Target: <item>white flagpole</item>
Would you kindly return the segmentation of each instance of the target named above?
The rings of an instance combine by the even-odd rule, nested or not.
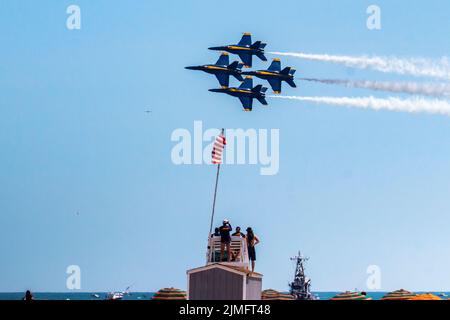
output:
[[[221,162],[220,162],[217,167],[217,169],[215,185],[214,193],[212,211],[210,225],[210,227],[208,235],[208,243],[210,243],[210,240],[212,232],[214,218],[216,201],[217,192],[219,177]],[[221,133],[222,137],[224,133],[224,129],[222,129]],[[209,260],[208,254],[207,253],[207,263]]]
[[[209,234],[211,235],[212,234],[213,222],[214,218],[215,210],[216,199],[217,191],[219,176],[220,168],[221,164],[219,163],[217,167],[216,180],[215,184],[215,188],[213,202],[212,213],[211,217]]]

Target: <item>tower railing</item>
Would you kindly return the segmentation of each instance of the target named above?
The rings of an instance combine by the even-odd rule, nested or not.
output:
[[[230,258],[228,262],[228,254],[225,246],[221,262],[220,258],[221,248],[221,236],[212,236],[209,240],[208,247],[207,264],[220,263],[227,265],[248,269],[249,263],[247,244],[246,239],[238,236],[232,236],[230,246]]]

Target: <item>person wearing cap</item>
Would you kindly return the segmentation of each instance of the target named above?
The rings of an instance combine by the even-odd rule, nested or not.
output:
[[[245,230],[247,231],[246,237],[248,250],[249,260],[251,261],[252,273],[254,272],[255,267],[256,255],[255,246],[260,242],[259,239],[254,233],[251,227],[249,227]]]
[[[231,240],[230,232],[232,231],[232,227],[227,219],[223,219],[223,224],[219,229],[220,234],[221,238],[221,246],[220,257],[220,261],[222,261],[225,248],[226,248],[227,252],[227,261],[229,262],[231,258],[230,246]]]

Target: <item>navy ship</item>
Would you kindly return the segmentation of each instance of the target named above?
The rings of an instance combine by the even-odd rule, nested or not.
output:
[[[305,271],[304,264],[309,258],[302,256],[300,251],[297,256],[291,258],[291,260],[296,262],[296,267],[294,279],[289,285],[290,289],[290,294],[297,300],[314,300],[318,299],[311,293],[311,279],[308,279],[305,275]]]

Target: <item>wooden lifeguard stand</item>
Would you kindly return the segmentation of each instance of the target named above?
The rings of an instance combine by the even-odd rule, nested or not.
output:
[[[209,239],[208,243],[207,258],[206,265],[201,267],[192,269],[187,271],[187,299],[192,300],[261,300],[262,280],[263,275],[249,270],[249,260],[246,239],[241,237],[232,236],[230,247],[231,256],[229,261],[225,250],[223,257],[223,261],[220,261],[220,249],[221,247],[220,236],[214,236]]]
[[[228,260],[228,254],[226,250],[225,250],[222,261],[220,261],[221,241],[221,236],[212,236],[209,240],[208,244],[207,257],[207,265],[215,263],[220,263],[241,268],[248,269],[249,263],[248,251],[246,242],[245,238],[234,236],[231,237],[230,250],[231,255],[229,263]]]

